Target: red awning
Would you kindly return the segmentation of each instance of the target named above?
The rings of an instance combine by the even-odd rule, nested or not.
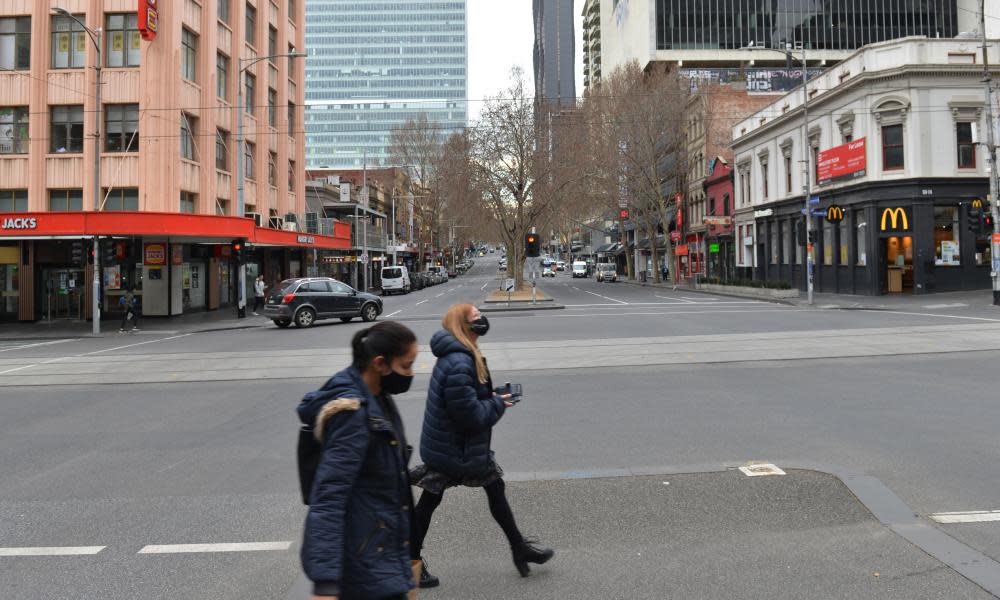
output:
[[[351,248],[350,224],[336,222],[333,236],[320,235],[258,227],[252,219],[225,216],[146,212],[41,212],[37,213],[0,213],[0,239],[9,238],[25,239],[62,237],[125,236],[169,237],[182,241],[187,238],[208,243],[222,243],[242,238],[251,244],[274,246],[347,250]]]

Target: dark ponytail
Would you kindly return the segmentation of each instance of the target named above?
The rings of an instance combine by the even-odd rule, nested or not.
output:
[[[377,356],[382,356],[388,361],[404,355],[417,340],[415,334],[407,327],[399,323],[391,321],[385,321],[357,332],[352,339],[353,366],[363,372]]]

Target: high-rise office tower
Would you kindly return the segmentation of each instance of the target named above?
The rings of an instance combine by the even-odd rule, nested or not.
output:
[[[536,98],[541,101],[562,106],[571,106],[575,104],[575,75],[574,4],[573,0],[533,0],[533,12],[535,39],[534,46],[534,74]]]
[[[306,161],[309,168],[356,168],[388,164],[391,131],[424,114],[446,135],[467,126],[467,65],[468,57],[466,0],[452,0],[441,2],[385,0],[306,0],[306,126],[307,136]]]

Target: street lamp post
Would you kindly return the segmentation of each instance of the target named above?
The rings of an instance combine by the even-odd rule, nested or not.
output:
[[[804,211],[806,221],[807,267],[807,292],[809,305],[814,304],[814,258],[812,245],[809,240],[812,227],[812,220],[810,200],[809,147],[808,137],[809,115],[808,75],[806,49],[804,44],[801,49],[801,59],[794,57],[802,63],[803,118],[802,131],[802,183]],[[786,49],[769,48],[761,46],[757,46],[751,41],[750,45],[740,49],[754,51],[768,50],[785,54],[789,59],[794,56],[794,50],[791,44],[786,44]]]
[[[95,76],[95,120],[93,168],[93,210],[96,212],[101,210],[100,157],[101,153],[101,117],[102,113],[101,88],[101,77],[102,69],[101,30],[89,28],[77,17],[64,8],[54,7],[51,12],[70,19],[84,29],[93,43],[96,51]],[[94,274],[92,284],[92,334],[96,336],[101,333],[101,305],[100,301],[101,291],[101,274],[99,236],[95,235],[93,239]]]
[[[244,73],[254,65],[261,61],[276,58],[286,57],[290,58],[305,57],[305,53],[294,52],[260,57],[252,59],[239,58],[237,84],[237,213],[237,217],[245,217],[245,191],[244,138],[244,113],[246,108],[244,104],[244,94],[245,88],[243,80]],[[238,267],[238,285],[237,312],[238,318],[245,318],[246,300],[246,271],[245,264],[241,261]]]

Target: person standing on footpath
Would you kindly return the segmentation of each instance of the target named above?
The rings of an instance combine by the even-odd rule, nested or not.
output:
[[[355,334],[352,341],[353,365],[333,376],[320,390],[307,395],[296,410],[305,428],[310,428],[321,448],[311,485],[303,472],[301,437],[300,442],[300,475],[310,508],[306,519],[301,557],[305,574],[313,583],[313,600],[403,600],[415,584],[410,554],[412,497],[407,468],[409,454],[402,421],[391,395],[409,391],[417,352],[417,340],[412,331],[397,322],[383,322]]]
[[[252,314],[259,317],[257,310],[264,305],[265,291],[264,275],[258,275],[254,283],[254,289],[255,293],[254,302],[252,310]]]
[[[460,304],[449,308],[442,321],[443,329],[432,337],[431,348],[437,360],[430,383],[419,452],[425,464],[411,471],[411,479],[422,491],[416,510],[411,558],[422,562],[420,588],[436,587],[440,581],[428,572],[421,556],[423,545],[434,511],[440,504],[446,489],[454,486],[482,487],[486,493],[491,514],[506,535],[516,569],[523,578],[530,574],[529,563],[544,564],[554,556],[554,550],[537,547],[519,532],[506,495],[502,470],[496,462],[491,446],[492,429],[512,404],[510,395],[499,395],[494,391],[486,360],[478,348],[478,339],[489,332],[489,322],[474,305]]]
[[[138,322],[137,301],[135,298],[133,290],[129,288],[119,301],[119,306],[122,308],[123,316],[119,331],[121,333],[126,332],[126,327],[131,320],[133,328],[129,331],[139,331]]]

